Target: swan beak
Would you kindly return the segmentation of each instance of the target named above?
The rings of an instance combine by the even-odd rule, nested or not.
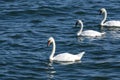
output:
[[[75,26],[76,28],[78,24],[78,20],[75,24]]]
[[[50,46],[51,42],[49,39],[47,46]]]
[[[100,10],[99,14],[100,14],[104,13]]]

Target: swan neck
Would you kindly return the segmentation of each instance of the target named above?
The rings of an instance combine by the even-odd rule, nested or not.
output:
[[[101,20],[101,25],[104,25],[105,22],[107,17],[107,11],[104,12],[104,17],[102,21]]]
[[[56,45],[54,39],[53,41],[53,46],[51,54],[49,59],[52,60],[53,60],[53,57],[55,53]]]
[[[83,28],[83,23],[81,22],[78,23],[81,25],[81,28],[79,32],[78,33],[79,36],[82,32]]]

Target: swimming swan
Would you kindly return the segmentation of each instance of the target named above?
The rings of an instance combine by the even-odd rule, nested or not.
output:
[[[77,36],[92,37],[98,37],[103,35],[104,33],[105,35],[105,32],[101,33],[97,31],[91,30],[87,30],[83,31],[83,22],[80,20],[77,21],[75,26],[77,26],[79,23],[81,25],[81,29],[80,30],[77,34]]]
[[[51,62],[52,61],[54,60],[55,61],[61,61],[68,62],[72,62],[76,61],[81,60],[82,57],[85,52],[82,52],[76,55],[75,55],[68,53],[62,53],[55,56],[54,57],[56,46],[55,41],[53,37],[50,37],[48,40],[48,47],[52,42],[53,46],[52,52],[49,58]]]
[[[100,13],[104,15],[104,16],[103,20],[102,20],[100,25],[103,26],[107,26],[111,27],[112,26],[116,27],[120,27],[120,21],[117,21],[113,20],[105,22],[107,17],[107,12],[105,8],[101,8],[100,11]]]

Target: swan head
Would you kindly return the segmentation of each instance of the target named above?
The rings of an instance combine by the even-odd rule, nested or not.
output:
[[[53,44],[54,38],[53,37],[49,37],[48,42],[47,46],[48,45],[49,47],[52,42]]]
[[[77,27],[78,23],[81,27],[80,31],[78,31],[77,36],[79,36],[82,32],[83,28],[83,24],[82,20],[77,20],[77,23],[76,21],[75,27]]]
[[[105,8],[101,8],[100,10],[100,14],[102,14],[106,12],[106,9]]]
[[[81,20],[77,20],[76,24],[75,25],[76,28],[79,23],[81,26],[82,22]]]

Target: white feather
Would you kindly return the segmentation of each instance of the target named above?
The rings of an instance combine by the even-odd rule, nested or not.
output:
[[[114,27],[120,27],[120,21],[112,20],[111,21],[106,21],[106,18],[107,18],[107,12],[105,8],[100,9],[101,13],[104,14],[104,17],[103,20],[101,21],[101,24],[100,24],[101,26],[108,26],[108,27],[113,27],[114,26]],[[106,22],[105,22],[106,21]]]
[[[53,37],[50,37],[48,41],[49,43],[47,44],[53,43],[53,47],[52,52],[49,59],[51,60],[49,61],[61,61],[68,62],[72,62],[76,61],[81,60],[82,57],[85,52],[82,52],[78,54],[74,55],[75,54],[66,53],[62,53],[55,56],[54,57],[56,46],[55,41]]]

